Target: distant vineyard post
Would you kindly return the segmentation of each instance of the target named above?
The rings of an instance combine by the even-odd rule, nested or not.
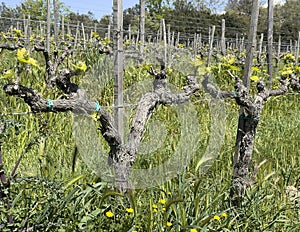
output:
[[[143,58],[144,49],[145,43],[145,0],[140,0],[140,38],[141,42],[140,47],[140,54],[142,60]]]
[[[221,52],[224,57],[226,55],[226,51],[225,36],[225,19],[222,19],[222,23],[221,34]]]
[[[114,32],[113,36],[114,40],[114,105],[116,106],[114,114],[115,126],[121,138],[122,141],[123,139],[124,130],[123,125],[123,113],[124,109],[122,108],[123,102],[123,69],[124,64],[123,45],[123,15],[122,0],[113,0],[113,22]]]
[[[274,1],[272,0],[268,0],[268,16],[267,35],[267,58],[269,81],[269,87],[271,87],[271,85],[273,77],[273,25],[274,21],[273,17],[274,13]]]
[[[58,40],[58,9],[59,11],[58,6],[58,2],[57,0],[53,0],[53,6],[54,22],[54,40],[57,46]]]
[[[46,47],[47,51],[50,51],[50,43],[51,27],[51,5],[50,0],[47,0],[47,26],[46,41]]]

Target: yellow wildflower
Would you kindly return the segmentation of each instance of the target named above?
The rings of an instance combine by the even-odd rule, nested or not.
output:
[[[166,208],[164,207],[161,209],[164,211],[166,211]]]
[[[253,74],[250,78],[252,81],[257,82],[259,79],[259,77],[254,75]]]
[[[167,222],[166,225],[167,227],[171,227],[172,225],[172,223],[171,222]]]
[[[216,214],[213,218],[216,220],[220,221],[220,217],[217,215]]]
[[[161,204],[165,204],[166,202],[166,200],[164,199],[159,199],[158,203],[159,202]]]
[[[153,212],[156,212],[154,213],[158,212],[158,206],[156,204],[152,204]]]
[[[35,66],[38,66],[38,64],[36,60],[30,57],[29,51],[28,51],[24,48],[20,49],[18,49],[17,53],[17,57],[20,62],[28,64]]]
[[[239,67],[232,65],[231,64],[229,68],[231,69],[229,70],[235,71],[239,71],[241,69]]]
[[[227,217],[228,216],[227,213],[225,213],[225,212],[221,214],[221,217]]]
[[[283,70],[282,69],[281,74],[285,76],[285,75],[289,75],[293,73],[293,69],[291,68],[287,68]]]
[[[106,217],[110,218],[114,216],[114,213],[110,211],[109,211],[105,213]]]
[[[191,229],[190,228],[190,232],[197,232],[197,229],[193,229],[195,228]]]
[[[252,71],[259,72],[260,70],[258,67],[254,66],[252,67]]]
[[[126,211],[129,213],[133,213],[135,211],[131,208],[126,208]]]
[[[295,56],[294,55],[289,53],[290,54],[286,54],[283,58],[284,63],[287,64],[295,62]]]
[[[84,63],[86,62],[80,61],[76,64],[78,65],[72,64],[72,65],[76,70],[85,72],[87,69],[87,65]]]

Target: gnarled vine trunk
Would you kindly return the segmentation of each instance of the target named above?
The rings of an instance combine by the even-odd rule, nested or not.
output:
[[[115,127],[115,122],[111,114],[103,107],[99,107],[99,103],[90,101],[87,96],[86,91],[71,81],[71,77],[79,74],[77,70],[71,71],[68,69],[63,69],[59,70],[58,68],[65,58],[72,53],[68,45],[59,57],[57,53],[52,61],[50,57],[49,51],[37,44],[34,49],[39,52],[43,52],[46,63],[46,69],[47,77],[45,81],[52,87],[56,86],[59,89],[67,96],[67,98],[54,100],[43,98],[36,90],[21,85],[17,82],[8,84],[4,87],[6,94],[22,98],[29,106],[33,112],[42,112],[46,113],[53,112],[63,112],[70,111],[76,114],[91,114],[96,111],[101,125],[100,130],[102,135],[110,147],[109,156],[109,163],[113,168],[115,172],[115,180],[118,190],[125,191],[133,187],[129,182],[129,176],[130,170],[135,161],[138,149],[144,135],[146,122],[151,116],[156,106],[161,104],[163,105],[180,104],[188,101],[193,94],[200,89],[195,76],[188,76],[187,81],[188,85],[178,94],[173,94],[171,90],[167,88],[167,75],[163,64],[160,71],[156,71],[151,68],[149,73],[154,76],[153,85],[153,90],[143,95],[137,105],[136,112],[129,133],[127,143],[123,145],[121,136]]]
[[[287,93],[290,87],[295,91],[299,91],[299,81],[293,74],[289,78],[283,77],[280,79],[281,84],[279,88],[270,90],[266,88],[264,81],[257,81],[257,94],[252,97],[247,88],[239,77],[235,77],[235,91],[222,91],[217,89],[213,84],[209,83],[209,79],[206,75],[202,83],[206,91],[210,93],[212,97],[219,98],[231,98],[235,99],[236,103],[241,107],[242,111],[240,112],[236,142],[235,154],[233,162],[233,171],[232,184],[230,194],[230,201],[232,206],[236,207],[240,207],[246,190],[254,181],[257,170],[254,169],[251,177],[251,167],[252,157],[256,133],[256,129],[258,125],[261,113],[266,102],[270,97],[275,96],[283,95]]]

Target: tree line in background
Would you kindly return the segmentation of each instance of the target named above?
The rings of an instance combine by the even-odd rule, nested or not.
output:
[[[251,0],[233,0],[225,1],[217,0],[213,1],[197,0],[145,0],[146,10],[146,33],[154,32],[160,29],[160,19],[164,18],[171,31],[187,33],[198,33],[207,34],[209,26],[216,25],[216,35],[221,35],[221,20],[225,18],[226,24],[226,38],[234,38],[238,35],[247,35],[250,21],[251,11]],[[274,40],[277,41],[281,36],[281,40],[287,42],[297,40],[300,26],[300,21],[297,14],[300,10],[300,0],[294,0],[292,1],[287,1],[283,4],[275,4],[274,11]],[[47,13],[46,4],[46,0],[27,0],[14,8],[8,7],[3,1],[0,7],[0,16],[8,18],[21,19],[30,15],[31,20],[46,20]],[[74,23],[80,22],[87,26],[93,27],[94,23],[99,23],[103,28],[107,28],[109,24],[113,24],[111,15],[105,15],[100,19],[96,19],[94,15],[91,11],[86,14],[73,13],[62,1],[58,1],[59,17],[64,16],[65,22]],[[125,9],[123,15],[124,29],[131,28],[132,33],[137,33],[139,26],[139,22],[140,8],[138,3],[131,8]],[[267,8],[261,4],[258,28],[258,34],[267,34]],[[2,25],[1,31],[5,30],[5,25]],[[101,2],[98,7],[101,11]],[[221,14],[220,9],[225,9]]]

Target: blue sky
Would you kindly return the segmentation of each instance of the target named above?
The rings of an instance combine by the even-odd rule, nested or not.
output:
[[[112,8],[113,0],[60,0],[60,2],[62,2],[67,6],[69,6],[72,11],[76,13],[86,13],[90,11],[94,13],[96,19],[100,19],[102,15],[111,14],[112,12]],[[0,2],[4,2],[6,5],[14,7],[21,4],[25,0],[0,0]],[[139,0],[123,0],[123,8],[125,9],[134,6],[134,5],[139,3]]]
[[[100,19],[103,15],[111,14],[112,10],[113,0],[58,0],[62,2],[67,6],[70,7],[71,10],[76,13],[81,13],[85,14],[89,11],[90,11],[94,14],[96,19]],[[126,9],[130,7],[133,7],[134,5],[139,3],[139,0],[123,0],[123,9]],[[4,2],[7,5],[13,7],[20,4],[26,0],[0,0],[0,2]],[[276,3],[285,2],[285,0],[274,0],[275,5]],[[264,2],[265,4],[269,1],[265,0],[261,2]],[[224,9],[220,10],[220,9],[217,11],[221,11]],[[51,2],[54,0],[50,0]]]

